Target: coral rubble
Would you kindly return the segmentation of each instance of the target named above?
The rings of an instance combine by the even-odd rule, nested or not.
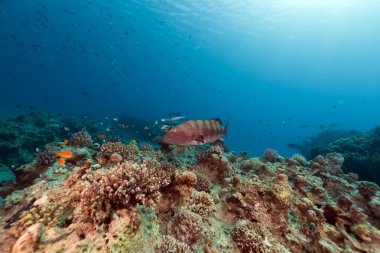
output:
[[[274,150],[268,149],[261,158],[250,158],[243,151],[240,155],[225,152],[224,145],[216,145],[187,148],[156,149],[146,144],[137,145],[135,141],[125,144],[121,142],[106,142],[96,147],[85,132],[73,136],[71,142],[63,149],[73,154],[62,166],[51,154],[62,151],[62,146],[54,142],[46,145],[47,149],[35,157],[32,163],[25,165],[24,172],[32,179],[28,185],[8,191],[1,214],[0,252],[152,252],[159,253],[184,252],[234,252],[363,252],[376,253],[380,247],[380,188],[376,183],[360,181],[354,173],[345,174],[342,169],[345,162],[345,157],[336,152],[317,156],[309,161],[299,155],[284,159]]]

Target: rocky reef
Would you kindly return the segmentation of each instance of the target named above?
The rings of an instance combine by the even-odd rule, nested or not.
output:
[[[16,179],[31,183],[8,191],[1,213],[0,252],[163,252],[253,252],[377,252],[380,247],[380,188],[376,183],[360,181],[355,173],[343,173],[344,156],[335,152],[317,156],[309,161],[299,155],[284,159],[274,150],[267,150],[261,158],[250,158],[244,153],[226,152],[221,144],[197,147],[184,147],[170,146],[164,149],[154,148],[148,144],[133,142],[126,144],[119,141],[101,144],[89,139],[89,133],[75,133],[72,137],[82,141],[63,144],[54,141],[45,146],[44,153],[24,166],[23,175]],[[71,152],[64,164],[55,159],[51,160],[49,154],[59,152]]]
[[[351,130],[326,130],[309,139],[300,144],[293,144],[293,146],[300,150],[301,154],[305,155],[308,159],[312,159],[318,155],[324,155],[335,152],[342,154],[345,161],[342,168],[346,173],[353,172],[359,175],[360,179],[373,181],[380,185],[380,175],[379,171],[380,167],[380,125],[367,132],[362,132]]]

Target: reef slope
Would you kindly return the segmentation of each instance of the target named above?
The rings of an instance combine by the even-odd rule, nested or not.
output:
[[[380,252],[380,196],[379,187],[374,183],[359,180],[356,174],[344,174],[341,168],[345,158],[336,152],[307,161],[300,155],[285,159],[272,150],[267,150],[261,158],[250,158],[244,153],[225,152],[222,144],[209,146],[187,148],[170,146],[166,149],[155,149],[147,144],[108,142],[98,145],[84,131],[73,135],[68,144],[50,143],[45,147],[46,156],[63,151],[73,153],[62,165],[57,159],[45,164],[38,161],[39,157],[22,167],[18,173],[25,175],[24,182],[30,177],[31,183],[22,189],[18,188],[5,198],[1,215],[0,252],[213,252]]]

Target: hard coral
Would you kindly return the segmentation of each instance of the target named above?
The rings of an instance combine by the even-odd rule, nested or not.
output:
[[[47,150],[45,150],[41,152],[36,156],[35,162],[36,160],[37,165],[44,166],[52,165],[56,160],[53,154]]]
[[[186,171],[182,172],[178,170],[177,170],[175,174],[175,188],[178,192],[182,198],[183,201],[186,202],[190,199],[192,191],[197,184],[197,179],[196,175],[192,172],[190,171]]]
[[[73,134],[70,139],[68,144],[71,146],[76,147],[89,147],[93,146],[92,138],[91,138],[90,134],[86,131],[82,130]]]
[[[193,246],[199,242],[201,238],[202,230],[202,218],[197,214],[190,211],[181,211],[176,213],[170,222],[168,226],[168,234],[173,236],[177,240],[181,242],[185,243],[190,246]]]
[[[100,151],[104,154],[110,156],[115,153],[116,153],[129,160],[133,160],[134,158],[134,153],[130,146],[126,145],[121,142],[107,142],[103,144],[102,144],[100,148]]]
[[[154,206],[161,196],[160,189],[170,184],[171,180],[172,167],[165,164],[160,164],[152,160],[145,160],[142,164],[138,164],[128,161],[111,168],[104,174],[96,173],[92,176],[88,176],[89,181],[84,188],[82,195],[82,206],[83,212],[98,222],[102,222],[108,218],[113,208],[121,207],[129,205],[134,205],[138,203],[145,205]]]
[[[186,244],[182,242],[177,241],[174,237],[166,235],[164,236],[163,237],[163,243],[162,252],[165,253],[190,253],[192,252],[189,246]]]
[[[197,189],[199,191],[209,192],[212,186],[212,183],[208,177],[204,174],[200,172],[195,170],[196,171],[193,171],[196,176],[196,179],[197,183],[195,187],[195,189]]]
[[[268,232],[264,230],[258,225],[253,223],[246,220],[239,220],[235,225],[232,230],[232,236],[233,240],[237,243],[238,247],[245,253],[263,253],[272,252],[269,246],[270,245],[266,238]]]
[[[273,149],[267,149],[264,151],[264,155],[260,158],[265,162],[268,162],[273,163],[278,161],[279,159],[279,155],[277,151]]]
[[[215,209],[215,204],[213,199],[211,195],[205,192],[196,192],[198,193],[194,193],[194,195],[191,200],[190,204],[184,207],[184,208],[193,212],[200,215],[204,220],[208,220],[209,215],[211,215]]]
[[[219,180],[223,181],[226,178],[231,174],[231,167],[228,159],[223,153],[218,146],[214,146],[210,148],[211,149],[197,154],[196,157],[198,161],[199,164],[201,164],[205,165],[212,170],[214,170],[218,172],[218,176]]]

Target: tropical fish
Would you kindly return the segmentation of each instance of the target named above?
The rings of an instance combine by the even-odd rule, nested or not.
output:
[[[206,120],[190,120],[170,129],[165,135],[162,142],[169,144],[174,144],[186,146],[192,146],[201,145],[207,143],[213,142],[217,140],[222,136],[227,134],[228,122],[225,128],[222,124],[221,120],[217,118]]]
[[[105,139],[106,137],[106,135],[104,134],[100,134],[96,136],[100,139]]]
[[[71,158],[73,155],[73,153],[69,151],[64,151],[62,152],[58,152],[57,151],[56,156],[63,158]]]
[[[161,121],[164,122],[173,122],[178,121],[185,118],[185,116],[172,116],[174,117],[166,118],[162,118]]]
[[[64,166],[66,162],[67,161],[63,158],[60,158],[59,161],[58,161],[60,166]]]

